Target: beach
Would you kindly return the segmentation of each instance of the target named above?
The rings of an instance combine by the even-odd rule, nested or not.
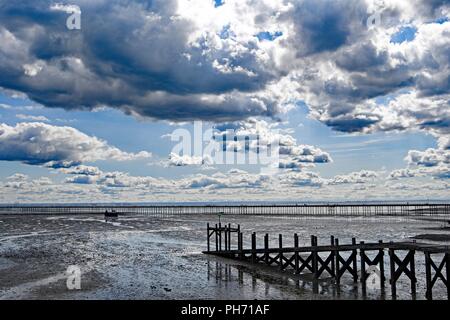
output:
[[[0,215],[0,299],[265,299],[390,299],[388,291],[384,295],[377,289],[369,290],[365,296],[361,295],[360,284],[355,284],[350,277],[344,277],[339,288],[330,280],[313,281],[307,277],[297,277],[266,268],[201,254],[206,248],[206,223],[217,223],[219,217],[205,214],[158,216],[134,215],[120,216],[117,221],[106,221],[102,215],[73,215],[56,214],[52,215]],[[310,235],[316,235],[321,243],[328,244],[331,234],[339,239],[341,244],[350,243],[353,236],[359,241],[412,241],[416,235],[440,235],[450,233],[441,219],[388,217],[316,217],[234,216],[221,216],[222,223],[240,224],[244,235],[244,246],[249,247],[251,232],[257,232],[258,242],[262,244],[263,233],[269,233],[274,245],[279,234],[283,234],[283,240],[286,245],[293,244],[293,233],[299,234],[300,245],[309,245]],[[81,290],[68,290],[66,269],[70,266],[78,266],[81,271]],[[411,299],[409,281],[401,278],[397,287],[399,299]],[[446,289],[438,283],[433,295],[433,299],[447,299]],[[417,290],[417,299],[424,299],[425,284],[424,277],[418,277]],[[449,244],[446,238],[438,237],[439,242],[421,238],[415,241],[434,244]],[[416,253],[416,265],[419,271],[424,267],[423,255]]]

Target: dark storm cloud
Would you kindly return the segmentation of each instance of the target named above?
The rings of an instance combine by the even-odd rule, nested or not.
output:
[[[336,59],[337,66],[348,71],[353,72],[357,71],[362,72],[366,71],[371,68],[384,65],[388,61],[388,57],[386,52],[378,52],[376,47],[371,43],[366,43],[362,44],[358,44],[352,48],[348,48],[339,53]]]
[[[274,100],[255,96],[252,92],[263,89],[266,83],[276,77],[276,72],[265,68],[255,56],[256,41],[245,43],[245,49],[237,54],[230,55],[232,48],[213,49],[207,38],[198,40],[194,45],[188,43],[188,37],[194,30],[193,22],[176,15],[176,1],[95,1],[91,2],[73,1],[74,4],[80,4],[82,15],[82,29],[70,31],[66,29],[65,19],[69,16],[65,12],[51,11],[52,1],[35,1],[18,4],[14,2],[1,1],[0,20],[0,37],[8,48],[0,51],[0,86],[26,93],[32,99],[48,107],[62,107],[67,109],[92,108],[105,105],[122,109],[126,112],[159,119],[186,120],[194,119],[225,120],[241,119],[251,115],[273,115],[278,111]],[[35,74],[24,75],[24,65],[40,68]],[[219,70],[217,66],[228,67],[227,73]]]
[[[302,56],[328,51],[333,51],[345,45],[351,38],[355,34],[354,30],[362,30],[365,23],[364,17],[367,18],[366,6],[363,1],[352,0],[348,1],[339,1],[326,0],[322,1],[300,1],[294,2],[295,9],[284,16],[285,18],[293,21],[295,29],[295,35],[291,40],[296,49],[297,55]]]
[[[215,21],[207,21],[209,13],[193,2],[180,13],[180,1],[80,0],[69,2],[81,6],[82,29],[69,31],[66,27],[67,12],[49,10],[54,3],[49,0],[15,2],[0,0],[0,88],[26,93],[33,100],[46,106],[88,110],[101,106],[109,106],[137,116],[180,121],[203,119],[219,122],[240,120],[255,116],[274,117],[294,100],[304,100],[316,118],[336,130],[348,132],[379,130],[393,130],[417,128],[435,132],[448,131],[448,115],[441,112],[437,121],[432,121],[435,116],[433,104],[448,105],[450,88],[450,52],[448,22],[435,23],[431,32],[430,25],[448,13],[449,1],[437,0],[429,1],[421,0],[389,2],[378,8],[383,18],[374,30],[367,27],[367,18],[377,10],[376,1],[345,0],[295,1],[270,5],[252,1],[243,0],[238,5],[231,1],[216,8],[210,3],[212,10],[228,10],[231,22],[217,28],[228,31],[226,37],[210,30]],[[416,100],[397,102],[398,109],[376,110],[375,98],[393,98],[412,91]],[[414,39],[397,44],[390,43],[389,34],[395,34],[409,23],[417,30]],[[255,36],[261,33],[278,34],[276,38],[261,41]],[[414,109],[417,99],[421,99],[422,110]]]
[[[324,123],[338,131],[351,132],[357,132],[363,129],[380,121],[380,119],[370,115],[360,115],[356,116],[353,115],[349,116],[342,116],[333,118],[325,121]]]

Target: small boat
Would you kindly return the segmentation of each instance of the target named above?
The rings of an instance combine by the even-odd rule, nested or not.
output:
[[[107,219],[117,219],[119,214],[114,210],[110,211],[106,210],[104,214],[105,218],[105,219],[109,220]]]

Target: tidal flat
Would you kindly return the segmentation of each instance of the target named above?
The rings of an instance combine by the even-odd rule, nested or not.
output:
[[[307,277],[298,278],[266,268],[201,254],[206,248],[206,223],[218,223],[218,217],[210,215],[150,216],[140,215],[120,216],[117,221],[106,221],[102,215],[0,215],[0,299],[390,299],[388,282],[384,294],[377,289],[369,290],[365,296],[361,295],[360,284],[355,284],[350,277],[344,278],[339,288],[330,280],[313,281]],[[264,232],[270,234],[274,246],[280,233],[286,246],[293,244],[293,233],[299,234],[300,245],[309,245],[310,235],[316,235],[321,243],[328,244],[331,234],[338,238],[341,244],[350,243],[353,236],[359,241],[410,241],[420,234],[450,234],[442,219],[431,219],[392,217],[305,217],[242,216],[221,216],[222,223],[240,224],[244,235],[245,248],[249,246],[251,232],[256,232],[260,246]],[[417,287],[417,299],[425,299],[424,259],[422,254],[416,253],[416,265],[419,273]],[[66,269],[74,265],[81,269],[81,290],[68,290]],[[402,278],[398,284],[399,299],[411,299],[409,281]],[[447,299],[446,288],[437,284],[433,299]],[[416,242],[450,245],[450,241],[431,241],[429,237]]]

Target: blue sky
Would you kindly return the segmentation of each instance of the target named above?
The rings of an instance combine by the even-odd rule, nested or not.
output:
[[[130,2],[113,4],[100,1],[75,1],[59,4],[44,0],[20,5],[0,0],[0,145],[0,202],[205,201],[212,200],[290,200],[449,199],[450,137],[448,36],[448,4],[419,1],[415,7],[405,0],[380,6],[375,1],[296,1],[288,5],[282,1],[200,1],[193,3],[183,0]],[[266,142],[279,145],[274,162],[267,168],[260,164],[219,164],[205,153],[175,153],[177,141],[171,141],[170,135],[179,132],[194,134],[194,121],[203,123],[204,129],[214,129],[216,138],[230,132],[240,138],[257,134]],[[66,19],[76,12],[81,11],[81,30],[67,30]],[[378,14],[376,25],[366,25],[365,21]],[[227,148],[243,148],[227,141]]]

